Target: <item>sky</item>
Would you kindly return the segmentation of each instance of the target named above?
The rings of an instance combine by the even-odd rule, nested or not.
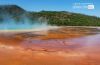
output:
[[[100,0],[0,0],[0,5],[11,5],[12,4],[17,5],[28,11],[39,11],[43,10],[50,11],[67,11],[71,12],[80,13],[88,15],[96,16],[100,17],[100,7],[99,9],[100,5]],[[90,4],[94,5],[94,9],[90,9],[84,8],[85,6],[90,5],[92,5]],[[81,7],[82,8],[78,8],[77,5]]]

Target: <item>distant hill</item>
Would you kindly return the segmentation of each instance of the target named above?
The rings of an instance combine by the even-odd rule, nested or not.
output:
[[[100,26],[100,18],[95,16],[91,16],[78,13],[74,13],[63,11],[42,11],[40,12],[31,12],[30,14],[31,18],[38,17],[43,17],[47,19],[48,23],[48,24],[53,25],[58,25],[59,26],[63,25],[67,26],[65,25],[70,26]]]
[[[61,26],[59,25],[70,26],[100,26],[100,18],[95,16],[91,16],[78,13],[74,13],[65,11],[47,11],[33,12],[28,12],[21,8],[21,7],[14,5],[0,5],[0,21],[3,20],[3,16],[4,18],[9,15],[10,15],[10,17],[18,21],[21,19],[23,19],[23,17],[27,17],[28,19],[32,21],[32,20],[37,19],[41,20],[43,23],[43,19],[46,20],[49,25],[56,25]]]
[[[16,15],[20,15],[24,13],[26,11],[20,7],[16,5],[0,5],[0,14],[5,14]]]
[[[2,20],[9,17],[10,18],[16,19],[20,19],[26,12],[25,10],[20,7],[16,5],[0,5],[0,20]]]

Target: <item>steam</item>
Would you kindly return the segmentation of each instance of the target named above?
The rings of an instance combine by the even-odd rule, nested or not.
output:
[[[45,18],[41,17],[38,18],[33,20],[29,20],[31,19],[25,15],[25,14],[20,17],[20,21],[19,19],[18,21],[13,18],[13,17],[8,14],[2,14],[2,16],[3,20],[1,21],[0,22],[0,30],[20,30],[18,29],[22,30],[25,29],[23,30],[27,29],[25,30],[30,29],[34,29],[32,30],[37,29],[43,29],[48,27],[47,20]]]

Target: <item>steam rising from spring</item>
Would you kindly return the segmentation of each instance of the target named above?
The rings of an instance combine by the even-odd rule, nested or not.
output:
[[[31,29],[35,30],[33,29],[42,29],[47,28],[48,24],[47,26],[47,20],[45,18],[41,17],[38,18],[34,20],[30,20],[27,16],[24,15],[23,17],[22,15],[19,21],[16,21],[16,20],[12,18],[12,16],[6,14],[5,16],[3,13],[2,17],[3,15],[3,19],[4,20],[0,21],[0,30],[21,30],[25,29],[24,30]]]

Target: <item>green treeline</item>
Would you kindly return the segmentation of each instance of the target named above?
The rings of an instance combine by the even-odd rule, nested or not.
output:
[[[29,14],[31,17],[31,19],[42,17],[47,19],[48,24],[52,25],[56,25],[60,26],[64,25],[65,26],[100,26],[100,18],[99,17],[86,15],[77,13],[72,13],[64,11],[58,11],[60,12],[56,11],[43,11],[39,12],[30,12],[30,14]]]
[[[25,21],[30,22],[34,24],[34,22],[38,21],[45,22],[46,22],[50,25],[65,26],[100,26],[100,17],[86,15],[82,14],[69,12],[65,11],[47,11],[33,12],[29,12],[20,7],[16,5],[4,5],[0,6],[0,23],[5,20],[5,21],[9,19],[14,19],[18,24],[18,22],[22,22]]]

